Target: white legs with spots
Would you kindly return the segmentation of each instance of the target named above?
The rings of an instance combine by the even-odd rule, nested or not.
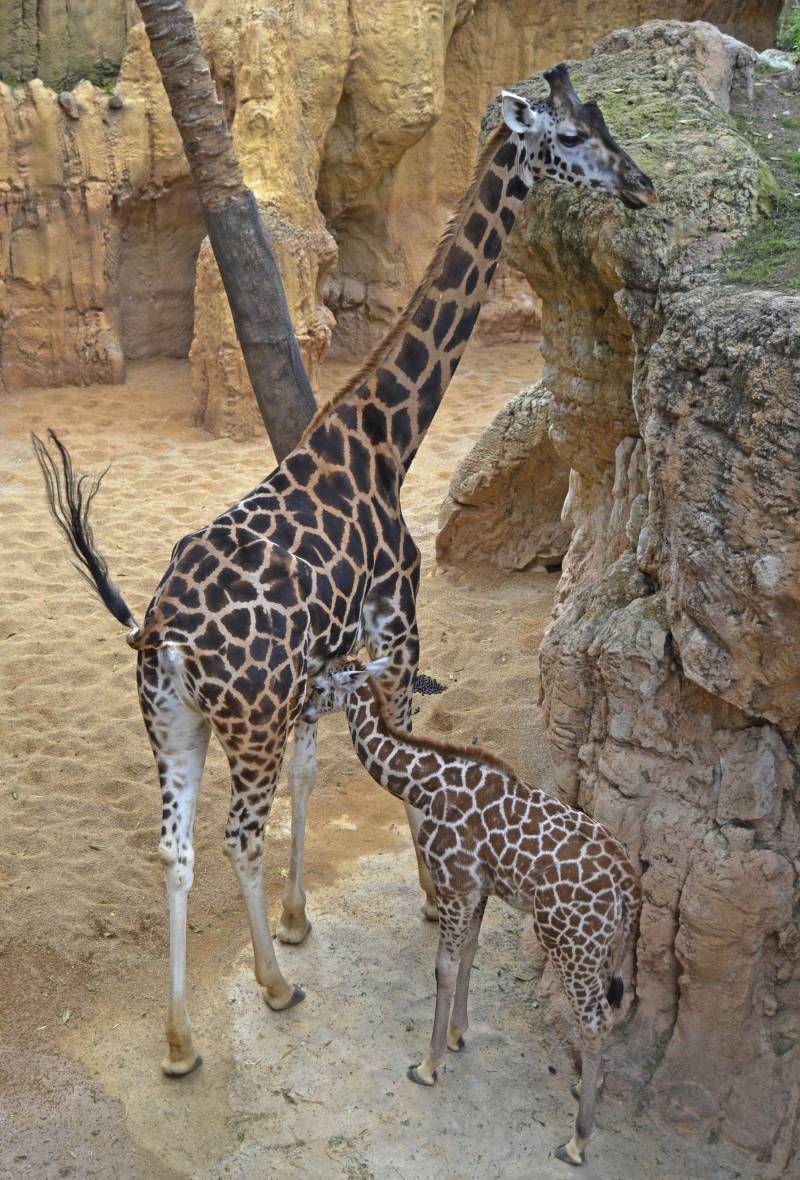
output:
[[[248,837],[244,851],[240,841],[226,843],[226,852],[236,872],[248,916],[254,954],[254,968],[257,981],[264,989],[264,1000],[275,1011],[289,1008],[303,1000],[305,994],[302,989],[287,982],[280,969],[275,954],[269,927],[267,905],[263,887],[263,828],[261,833],[255,833]]]
[[[209,725],[183,702],[179,655],[166,648],[161,657],[163,669],[168,673],[166,684],[158,700],[158,708],[148,727],[158,765],[163,805],[162,833],[158,851],[164,865],[170,917],[170,994],[166,1032],[168,1051],[161,1068],[167,1075],[182,1076],[190,1072],[202,1062],[194,1046],[186,1002],[186,936],[188,897],[193,881],[194,857],[192,838],[197,798],[210,735]]]
[[[304,847],[309,797],[315,786],[317,775],[317,724],[299,720],[294,727],[294,746],[288,769],[288,779],[292,802],[291,853],[288,881],[283,896],[283,911],[277,931],[278,938],[284,943],[299,944],[304,940],[311,927],[306,914],[306,898],[303,881],[304,871]]]

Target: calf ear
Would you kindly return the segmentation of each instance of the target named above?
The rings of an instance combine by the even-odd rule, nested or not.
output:
[[[502,112],[504,121],[511,131],[523,134],[528,134],[535,131],[541,120],[540,114],[534,111],[526,99],[504,90],[502,94]]]
[[[366,683],[369,675],[367,668],[356,668],[354,669],[344,669],[333,673],[333,680],[337,687],[347,692],[353,692]]]
[[[389,657],[385,656],[377,659],[368,664],[366,670],[369,675],[376,679],[380,679],[388,668],[391,661]]]

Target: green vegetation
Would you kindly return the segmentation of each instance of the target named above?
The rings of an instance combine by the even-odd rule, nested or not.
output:
[[[757,88],[753,113],[737,121],[740,133],[752,143],[765,162],[759,172],[758,207],[764,218],[755,223],[724,260],[727,280],[743,285],[800,290],[800,159],[797,130],[800,125],[800,96],[783,89],[779,75]],[[793,15],[800,21],[800,6]]]
[[[788,12],[784,9],[776,39],[776,45],[780,48],[793,54],[796,58],[800,59],[800,3],[796,2],[792,11]]]

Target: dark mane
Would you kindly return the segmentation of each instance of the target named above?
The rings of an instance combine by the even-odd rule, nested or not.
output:
[[[441,271],[445,256],[456,237],[467,210],[470,206],[488,164],[495,154],[499,146],[511,134],[508,128],[502,121],[488,139],[479,156],[471,182],[452,213],[432,258],[420,282],[406,307],[389,331],[345,385],[321,407],[304,431],[301,442],[316,428],[323,417],[337,404],[363,384],[393,349],[431,284]]]
[[[514,769],[506,762],[492,753],[479,746],[466,746],[456,743],[451,743],[431,738],[422,738],[398,729],[387,717],[385,698],[379,684],[374,678],[370,676],[368,683],[379,711],[383,727],[393,739],[418,748],[447,756],[453,756],[480,763],[507,775],[518,782],[522,781]]]

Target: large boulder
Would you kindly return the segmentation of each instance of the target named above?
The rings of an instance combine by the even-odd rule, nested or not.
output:
[[[489,564],[502,570],[519,570],[531,567],[558,568],[569,544],[569,533],[562,521],[562,510],[568,488],[569,468],[551,444],[548,431],[552,394],[541,384],[524,390],[506,406],[457,468],[440,513],[436,549],[437,558],[443,566],[460,567],[474,574]]]
[[[610,1087],[639,1093],[683,1126],[729,1137],[781,1170],[800,1149],[800,858],[800,757],[796,733],[800,714],[800,523],[797,516],[800,415],[800,297],[793,286],[798,248],[791,192],[791,143],[781,146],[778,130],[800,116],[800,102],[767,78],[754,78],[754,52],[703,23],[655,22],[608,36],[572,73],[579,94],[598,98],[613,133],[655,179],[661,205],[637,215],[604,197],[542,184],[511,237],[510,255],[542,300],[544,382],[552,394],[549,439],[571,471],[566,513],[573,530],[552,623],[540,652],[543,700],[559,792],[616,830],[642,868],[644,902],[637,956],[637,1000],[623,1039],[612,1052]],[[739,129],[752,123],[774,160],[763,160]],[[546,92],[541,78],[517,86],[533,99]],[[784,218],[763,228],[762,217],[777,203]],[[500,116],[493,106],[486,129]]]

